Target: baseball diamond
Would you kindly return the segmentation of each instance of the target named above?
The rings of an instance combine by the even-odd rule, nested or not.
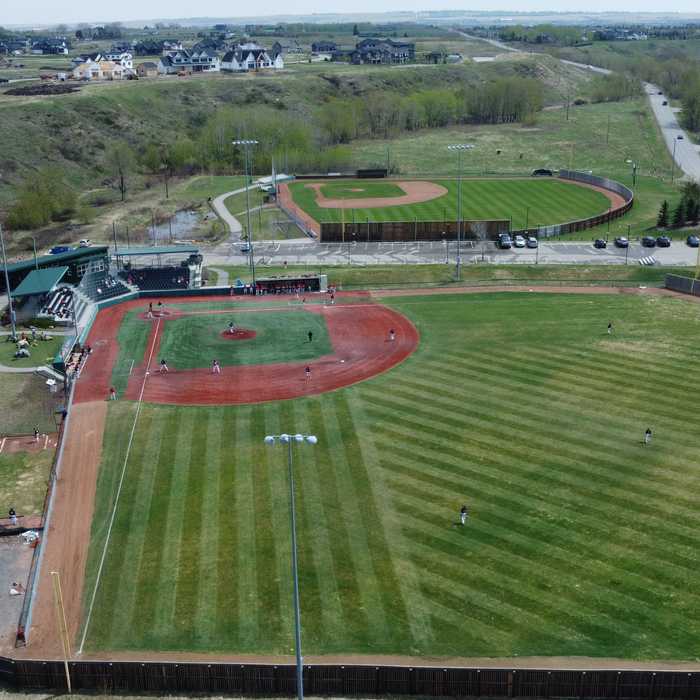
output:
[[[695,523],[699,439],[670,407],[692,403],[700,384],[685,368],[700,358],[696,341],[700,325],[694,304],[655,289],[620,294],[617,289],[558,289],[465,294],[464,290],[404,291],[381,295],[339,293],[333,306],[323,294],[298,305],[293,297],[163,299],[171,315],[145,320],[145,300],[132,300],[100,311],[88,336],[94,350],[76,384],[63,473],[50,525],[30,633],[32,653],[58,654],[49,572],[68,557],[74,566],[62,569],[70,636],[86,659],[139,652],[139,660],[168,658],[168,654],[266,654],[286,659],[293,648],[287,485],[284,453],[263,443],[264,436],[285,431],[314,433],[319,444],[295,447],[302,621],[306,654],[408,655],[429,657],[606,656],[628,659],[685,659],[694,657],[696,592],[693,553],[700,544]],[[200,335],[203,344],[220,343],[230,318],[260,334],[228,345],[234,355],[220,357],[221,375],[210,372],[210,348],[198,358],[190,337]],[[246,356],[244,346],[265,340],[265,318],[284,317],[282,332],[296,338],[278,357]],[[124,374],[116,402],[107,400],[107,389]],[[167,341],[169,373],[156,371]],[[653,425],[654,441],[644,446],[643,429]],[[323,347],[323,323],[333,352]]]

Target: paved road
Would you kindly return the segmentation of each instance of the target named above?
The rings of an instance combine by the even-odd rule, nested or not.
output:
[[[256,265],[282,265],[285,261],[289,264],[323,265],[352,264],[356,265],[446,263],[455,264],[456,244],[451,243],[449,247],[441,242],[429,243],[380,243],[322,244],[306,239],[293,239],[285,241],[258,242],[255,249]],[[675,241],[669,249],[645,249],[638,243],[632,243],[627,251],[610,246],[603,250],[594,249],[591,243],[581,242],[542,242],[537,250],[524,249],[498,250],[492,243],[486,244],[482,252],[481,246],[463,246],[462,257],[464,264],[483,262],[497,264],[622,264],[639,265],[640,258],[653,257],[657,264],[669,266],[691,266],[696,264],[697,250],[689,248],[683,241]],[[231,258],[220,259],[216,256],[207,256],[208,264],[246,264],[247,256],[243,254],[236,254]]]
[[[700,155],[697,148],[689,138],[687,134],[680,126],[675,111],[671,106],[662,104],[666,99],[658,86],[648,83],[644,84],[655,117],[663,134],[665,141],[670,153],[674,154],[674,141],[676,142],[675,151],[675,160],[677,165],[685,174],[694,179],[700,180]],[[683,138],[678,139],[679,135]]]

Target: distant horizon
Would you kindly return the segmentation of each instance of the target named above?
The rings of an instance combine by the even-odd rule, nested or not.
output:
[[[689,0],[676,0],[673,5],[662,10],[654,9],[648,0],[634,0],[635,7],[626,7],[633,4],[632,0],[624,0],[619,9],[596,9],[605,4],[597,0],[585,11],[567,6],[578,4],[568,0],[562,0],[561,6],[556,9],[545,7],[537,0],[524,0],[530,7],[514,9],[496,0],[491,8],[469,9],[449,6],[457,0],[446,0],[447,5],[439,9],[425,9],[412,0],[402,7],[394,6],[394,0],[385,0],[386,9],[378,10],[375,3],[372,9],[363,10],[363,5],[340,0],[337,10],[320,12],[315,8],[318,0],[302,0],[295,6],[300,10],[294,13],[275,11],[278,2],[273,0],[269,12],[245,16],[231,16],[220,12],[227,3],[216,1],[207,7],[215,12],[209,15],[188,17],[177,12],[190,7],[180,0],[154,0],[147,5],[148,17],[142,4],[132,0],[125,0],[118,6],[119,12],[89,17],[78,15],[78,6],[69,9],[58,8],[47,0],[34,0],[28,5],[16,5],[5,9],[0,19],[0,26],[14,30],[44,30],[64,24],[70,28],[85,24],[89,25],[119,23],[125,26],[152,25],[156,23],[172,23],[184,26],[203,26],[209,23],[227,23],[236,24],[290,22],[329,23],[387,21],[449,21],[452,13],[455,20],[502,15],[499,21],[506,22],[511,18],[522,18],[553,15],[555,19],[575,18],[577,23],[603,21],[623,21],[627,15],[630,23],[685,21],[700,21],[696,3]],[[169,10],[162,15],[156,14],[159,7]],[[344,11],[345,3],[354,5]],[[36,21],[37,15],[43,17],[41,22]],[[280,1],[280,8],[285,7]]]

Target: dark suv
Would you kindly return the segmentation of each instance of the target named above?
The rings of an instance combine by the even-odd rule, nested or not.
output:
[[[656,246],[656,240],[657,239],[652,236],[646,236],[642,237],[641,242],[642,246],[649,248],[652,248]]]
[[[501,249],[510,249],[512,246],[512,240],[509,234],[499,234],[498,239],[496,243],[497,247]]]
[[[671,239],[667,236],[663,235],[656,237],[656,243],[658,247],[664,247],[662,248],[670,247],[671,245]]]

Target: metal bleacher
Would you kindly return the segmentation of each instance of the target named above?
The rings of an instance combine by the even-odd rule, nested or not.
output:
[[[88,272],[83,275],[78,288],[85,296],[94,301],[101,301],[119,296],[130,292],[129,288],[118,279],[104,271]]]

